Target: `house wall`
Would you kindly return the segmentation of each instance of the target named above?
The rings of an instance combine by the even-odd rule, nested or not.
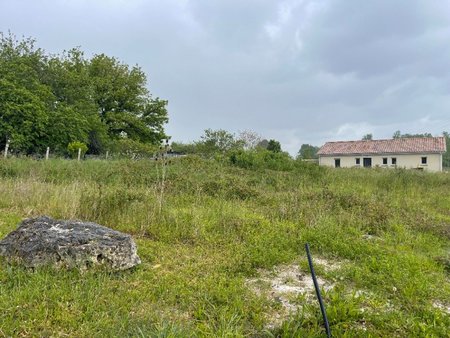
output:
[[[340,159],[340,166],[344,168],[357,167],[363,167],[363,158],[372,158],[372,168],[377,166],[387,168],[400,168],[413,169],[422,168],[427,171],[434,172],[442,171],[442,154],[404,154],[400,155],[396,154],[389,154],[387,155],[351,155],[329,156],[319,156],[319,164],[321,165],[335,167],[335,159]],[[421,163],[421,157],[427,157],[427,164],[425,165]],[[388,158],[388,164],[383,166],[383,158]],[[392,165],[392,157],[397,159],[396,165]],[[360,164],[356,165],[356,158],[360,158]]]

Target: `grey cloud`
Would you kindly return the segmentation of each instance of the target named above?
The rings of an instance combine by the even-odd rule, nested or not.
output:
[[[323,13],[317,17],[314,26],[305,36],[306,44],[309,44],[308,57],[317,56],[318,66],[337,73],[354,72],[362,77],[379,75],[422,62],[429,63],[430,57],[434,58],[442,53],[449,56],[450,50],[444,42],[445,38],[441,31],[448,31],[450,18],[450,7],[449,2],[432,0],[427,2],[417,0],[385,1],[374,1],[364,2],[352,0],[350,1],[332,1]]]

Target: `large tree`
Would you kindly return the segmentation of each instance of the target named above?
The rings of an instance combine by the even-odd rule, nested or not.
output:
[[[34,47],[34,40],[30,39],[19,41],[12,34],[4,35],[0,33],[0,145],[2,149],[8,138],[11,140],[11,149],[15,151],[29,153],[42,149],[48,122],[48,111],[52,108],[53,96],[50,89],[41,82],[44,73],[46,60],[43,51]]]
[[[160,100],[159,98],[153,99],[146,88],[147,81],[145,73],[137,66],[131,68],[127,65],[119,62],[116,58],[110,57],[103,54],[94,56],[89,65],[89,71],[94,90],[94,99],[97,105],[100,118],[107,125],[109,135],[114,138],[125,134],[128,138],[145,143],[158,143],[161,139],[165,137],[163,126],[168,120],[166,106],[168,101]]]
[[[44,147],[42,140],[45,136],[48,118],[44,104],[37,95],[16,83],[0,78],[0,143],[2,147],[9,139],[11,142],[11,149],[18,152],[31,153]]]
[[[73,49],[58,56],[54,56],[50,58],[47,64],[47,71],[44,81],[51,89],[55,97],[53,108],[49,113],[51,123],[48,128],[49,134],[48,145],[54,149],[61,151],[66,148],[68,143],[76,141],[80,141],[88,144],[91,153],[99,153],[104,150],[104,146],[107,141],[107,127],[102,123],[98,113],[97,105],[94,99],[94,91],[88,69],[89,65],[89,61],[85,59],[82,51],[78,49]]]
[[[90,153],[99,153],[124,135],[132,141],[148,144],[159,144],[160,140],[165,137],[164,124],[168,122],[167,109],[167,101],[152,97],[147,88],[146,74],[137,66],[130,67],[114,58],[101,54],[87,60],[80,49],[73,49],[60,55],[48,55],[43,50],[36,48],[34,39],[17,40],[12,34],[6,35],[0,33],[0,146],[3,147],[7,139],[11,139],[11,149],[24,153],[41,152],[48,146],[57,151],[63,152],[71,141],[80,141],[88,144]]]

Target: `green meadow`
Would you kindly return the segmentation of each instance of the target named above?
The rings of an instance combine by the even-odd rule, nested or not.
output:
[[[92,221],[132,235],[137,244],[142,264],[128,271],[110,272],[101,269],[85,272],[44,268],[32,270],[0,261],[0,337],[270,337],[323,337],[325,333],[318,305],[313,295],[292,294],[290,300],[297,310],[288,312],[281,301],[271,296],[270,285],[258,291],[248,283],[285,266],[296,266],[308,276],[304,244],[309,242],[318,276],[332,286],[322,290],[333,337],[448,337],[450,325],[450,193],[450,173],[433,174],[401,170],[330,169],[299,161],[283,159],[283,164],[263,165],[254,159],[230,158],[203,159],[194,155],[170,161],[165,167],[161,161],[101,160],[74,161],[53,159],[48,161],[21,159],[0,160],[0,238],[15,229],[18,223],[25,218],[47,215],[56,218]],[[329,262],[338,267],[331,269],[318,262]]]

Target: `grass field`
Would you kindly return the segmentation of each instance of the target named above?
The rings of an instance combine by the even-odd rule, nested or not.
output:
[[[304,274],[308,273],[304,248],[305,241],[310,244],[318,276],[331,287],[322,289],[333,337],[448,337],[450,296],[450,177],[449,173],[433,174],[400,170],[329,169],[294,161],[283,171],[264,169],[244,169],[220,160],[204,160],[197,157],[188,157],[174,161],[164,169],[159,162],[117,160],[108,162],[97,160],[80,162],[61,160],[39,161],[12,159],[0,161],[0,238],[13,230],[22,219],[44,214],[57,218],[89,220],[131,234],[137,242],[142,264],[134,269],[120,273],[65,271],[45,269],[30,270],[0,262],[0,336],[123,337],[132,336],[181,337],[213,336],[224,337],[321,337],[325,334],[318,306],[312,295],[292,293],[288,302],[297,310],[289,312],[280,297],[273,297],[269,278],[285,267],[298,267]]]

